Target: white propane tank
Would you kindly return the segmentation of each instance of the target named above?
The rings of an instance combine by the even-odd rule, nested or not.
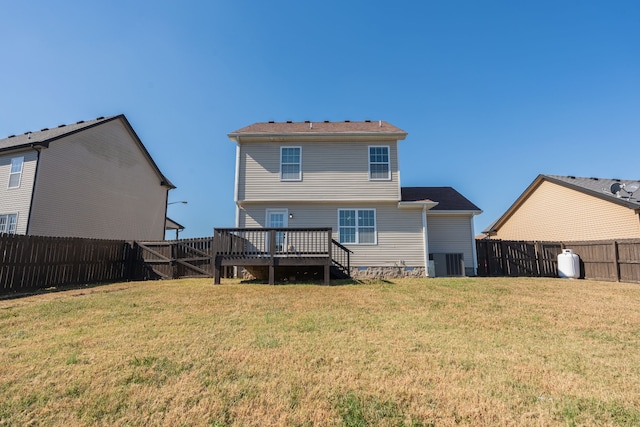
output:
[[[576,254],[574,254],[572,249],[563,249],[562,253],[557,256],[558,266],[558,276],[561,278],[576,278],[580,277],[580,269],[579,256]]]

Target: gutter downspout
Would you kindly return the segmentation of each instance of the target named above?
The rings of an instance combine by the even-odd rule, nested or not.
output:
[[[36,169],[34,175],[33,184],[31,194],[31,198],[29,206],[29,211],[27,217],[27,225],[25,231],[25,235],[30,235],[30,231],[31,221],[33,209],[33,205],[35,198],[36,187],[38,180],[38,174],[40,166],[40,158],[41,152],[40,152],[43,147],[48,149],[48,144],[45,146],[32,144],[31,147],[37,153],[36,162]]]
[[[240,163],[240,136],[236,136],[236,168],[235,172],[234,193],[234,200],[236,205],[235,222],[235,227],[239,229],[240,216],[239,195]]]
[[[471,215],[470,218],[471,240],[472,244],[473,266],[473,275],[476,276],[478,267],[477,251],[475,235],[474,224],[474,215]]]
[[[427,206],[426,203],[423,207],[422,214],[423,236],[424,250],[424,255],[425,277],[429,277],[429,267],[428,263],[429,261],[429,244],[428,240],[427,221]]]

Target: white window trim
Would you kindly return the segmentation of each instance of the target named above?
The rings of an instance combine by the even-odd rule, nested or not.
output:
[[[280,146],[280,181],[302,181],[302,146]],[[297,178],[283,178],[283,173],[282,169],[283,163],[283,153],[284,149],[288,149],[290,148],[295,148],[299,149],[300,155],[300,159],[298,164],[299,166],[299,174]],[[287,163],[290,164],[295,164],[293,163]]]
[[[0,234],[16,234],[18,226],[18,214],[16,213],[13,213],[9,214],[0,214],[0,217],[6,217],[6,223],[5,227],[7,227],[9,223],[9,217],[11,216],[15,216],[15,227],[13,231],[14,232],[3,231],[5,230],[0,230]]]
[[[367,151],[368,161],[368,172],[370,181],[391,181],[391,151],[390,146],[374,145],[368,147]],[[371,148],[386,148],[388,155],[388,162],[386,162],[388,169],[388,176],[385,178],[373,178],[371,175],[371,164],[372,166],[371,157]],[[377,164],[383,164],[385,163],[379,162],[374,163]]]
[[[267,208],[265,211],[265,227],[270,228],[272,228],[270,224],[268,223],[270,214],[275,213],[282,213],[284,219],[283,224],[284,222],[283,228],[287,228],[288,226],[289,213],[288,208]]]
[[[24,156],[18,156],[20,157],[15,157],[11,158],[9,173],[8,187],[6,188],[11,189],[20,188],[21,184],[21,180],[24,168]],[[20,159],[20,171],[18,172],[11,172],[11,166],[13,162],[16,159]],[[13,186],[10,185],[11,181],[11,177],[14,175],[18,175],[18,181],[17,185]]]
[[[337,214],[337,221],[338,239],[339,243],[346,246],[349,245],[372,246],[378,245],[377,218],[377,212],[375,208],[339,208]],[[340,235],[340,231],[341,227],[340,222],[340,211],[356,211],[356,226],[355,224],[356,234],[355,232],[356,242],[341,242]],[[373,211],[374,219],[374,242],[368,243],[360,243],[359,238],[360,236],[359,229],[362,228],[358,223],[358,211]]]

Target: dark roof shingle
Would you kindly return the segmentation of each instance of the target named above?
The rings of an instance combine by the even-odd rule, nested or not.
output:
[[[452,187],[401,187],[401,201],[405,202],[416,201],[429,201],[438,202],[438,205],[431,209],[431,211],[446,210],[478,211],[482,210],[466,198]]]
[[[27,146],[31,144],[46,142],[53,140],[68,134],[90,127],[99,123],[111,120],[119,116],[113,116],[109,117],[102,117],[92,120],[82,121],[72,124],[58,126],[50,129],[46,128],[38,131],[26,132],[22,134],[0,139],[0,151],[5,151],[23,146]]]

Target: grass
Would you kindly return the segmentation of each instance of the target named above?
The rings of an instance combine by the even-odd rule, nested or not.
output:
[[[188,280],[118,284],[0,300],[0,425],[110,425],[295,426],[568,425],[640,425],[640,285],[552,279],[475,278],[471,279],[410,279],[330,287],[301,285],[266,286],[229,281],[214,287],[211,280]]]

